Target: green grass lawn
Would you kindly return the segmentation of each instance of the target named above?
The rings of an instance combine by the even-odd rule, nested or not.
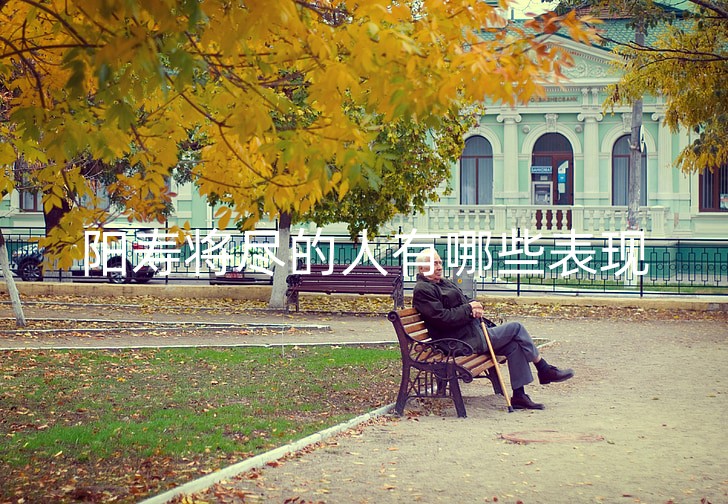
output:
[[[400,374],[399,353],[395,347],[315,347],[297,348],[271,349],[254,348],[37,351],[1,351],[0,430],[0,502],[71,502],[82,500],[132,502],[307,435],[394,401]]]

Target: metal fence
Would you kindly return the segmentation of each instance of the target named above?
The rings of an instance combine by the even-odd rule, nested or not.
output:
[[[642,295],[651,294],[728,295],[728,239],[655,239],[615,235],[596,237],[549,237],[531,241],[521,236],[477,236],[462,234],[438,235],[398,235],[355,243],[346,235],[317,236],[311,232],[299,234],[295,228],[290,241],[297,269],[305,269],[305,264],[364,264],[399,265],[404,268],[405,290],[411,289],[416,277],[414,258],[423,247],[434,247],[443,259],[446,278],[457,278],[465,289],[483,293],[498,292],[519,295],[530,293],[585,293]],[[209,229],[198,229],[185,243],[156,247],[158,273],[151,282],[214,282],[224,268],[227,272],[242,271],[240,282],[271,282],[271,275],[258,270],[274,270],[274,261],[270,259],[277,247],[278,233],[274,228],[246,234],[235,231],[215,232]],[[18,258],[45,231],[36,227],[3,231],[11,260]],[[46,265],[45,280],[89,281],[78,273],[86,266],[82,260],[74,264],[75,274],[53,270]],[[155,261],[144,250],[148,244],[141,233],[142,247],[127,248],[128,259],[134,267],[141,261]],[[217,251],[210,252],[210,247],[225,235],[230,238]],[[131,230],[138,241],[142,230]]]

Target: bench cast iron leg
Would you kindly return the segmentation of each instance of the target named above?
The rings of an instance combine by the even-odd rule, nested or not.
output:
[[[467,416],[466,411],[461,393],[461,391],[457,377],[449,379],[451,391],[458,417],[464,418]]]
[[[402,415],[407,401],[410,377],[410,365],[403,365],[402,372],[402,378],[398,394],[396,403],[395,408],[396,413],[400,416]]]
[[[496,375],[495,377],[495,372],[493,368],[492,368],[487,371],[486,376],[490,381],[492,385],[493,390],[495,395],[503,395],[503,391],[498,380]]]

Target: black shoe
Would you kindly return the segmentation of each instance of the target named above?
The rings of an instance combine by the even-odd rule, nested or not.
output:
[[[568,380],[574,376],[574,371],[571,369],[560,370],[554,366],[550,365],[545,369],[538,372],[539,382],[543,385],[554,382],[560,382]]]
[[[511,404],[514,409],[534,409],[541,410],[545,409],[545,405],[540,403],[534,403],[526,393],[522,395],[514,396],[511,401]]]

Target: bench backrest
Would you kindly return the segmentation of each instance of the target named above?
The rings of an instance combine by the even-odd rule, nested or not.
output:
[[[346,276],[355,275],[378,275],[386,278],[392,275],[402,275],[402,267],[398,265],[396,266],[380,266],[388,275],[382,275],[378,268],[373,265],[364,265],[358,264],[348,272]],[[351,265],[341,264],[334,264],[333,267],[327,264],[312,264],[310,267],[310,274],[299,273],[302,276],[341,276],[346,269]],[[330,275],[322,275],[326,272],[331,268],[334,268]]]
[[[395,325],[395,330],[398,336],[402,336],[406,340],[408,337],[418,341],[429,341],[430,338],[427,329],[420,313],[414,307],[401,309],[401,310],[390,312],[388,316],[389,320]]]
[[[388,318],[395,328],[402,355],[412,355],[413,352],[419,352],[417,342],[428,342],[432,341],[429,335],[424,321],[421,315],[414,307],[389,312]],[[497,326],[494,322],[484,317],[482,320],[488,328]]]
[[[301,291],[332,292],[356,292],[376,294],[394,294],[403,290],[403,282],[400,266],[395,266],[382,267],[388,274],[384,275],[374,266],[364,266],[358,265],[344,276],[344,272],[348,266],[344,265],[334,265],[332,274],[323,274],[329,270],[329,265],[311,265],[311,273],[307,274],[301,273],[288,276],[287,281],[289,288]]]
[[[393,325],[397,336],[403,361],[409,361],[410,358],[421,353],[421,345],[417,345],[418,342],[429,342],[431,339],[421,315],[414,307],[389,312],[388,318]]]

